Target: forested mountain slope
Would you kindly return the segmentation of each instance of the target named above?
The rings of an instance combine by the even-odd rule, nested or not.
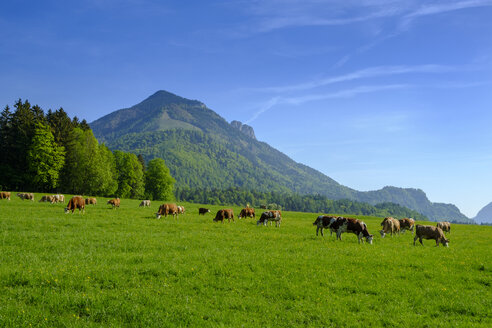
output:
[[[368,192],[360,192],[340,184],[329,177],[307,166],[297,163],[284,154],[265,143],[255,139],[253,129],[236,121],[231,124],[197,100],[189,100],[165,91],[158,91],[147,99],[132,107],[115,111],[89,124],[97,138],[111,148],[142,154],[147,161],[157,156],[165,159],[166,163],[175,179],[177,187],[226,189],[236,187],[267,192],[293,192],[301,194],[320,194],[333,199],[351,199],[375,204],[386,202],[393,202],[417,211],[433,219],[443,219],[470,221],[453,205],[431,203],[422,190],[387,187],[381,190]]]

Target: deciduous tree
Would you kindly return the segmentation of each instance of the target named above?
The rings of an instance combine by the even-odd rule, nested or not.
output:
[[[153,200],[174,200],[173,189],[175,179],[171,175],[169,169],[165,164],[164,160],[160,158],[155,158],[148,162],[147,169],[145,173],[145,192],[147,197]]]

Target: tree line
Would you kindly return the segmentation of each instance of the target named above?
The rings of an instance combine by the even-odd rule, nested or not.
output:
[[[105,145],[98,142],[87,122],[76,117],[71,119],[62,107],[56,111],[48,110],[46,114],[37,104],[33,106],[27,101],[19,99],[14,105],[12,110],[7,104],[0,116],[0,189],[16,191],[61,192],[65,193],[113,197],[160,200],[174,200],[173,189],[174,181],[163,159],[155,158],[146,165],[142,156],[127,152],[112,151]]]
[[[390,216],[399,218],[410,217],[420,220],[428,220],[427,217],[413,210],[406,208],[394,203],[382,203],[373,206],[369,204],[346,199],[336,200],[332,200],[322,195],[302,195],[294,193],[268,192],[263,192],[238,188],[230,188],[223,190],[218,189],[190,188],[186,188],[176,187],[175,196],[177,201],[185,201],[205,204],[245,206],[247,203],[254,207],[260,207],[263,205],[268,208],[275,209],[282,209],[290,211],[322,213],[360,215],[386,217]]]
[[[175,181],[163,159],[157,157],[146,163],[143,156],[119,150],[112,151],[103,143],[99,143],[87,122],[76,117],[71,120],[62,107],[56,111],[48,110],[46,114],[40,107],[19,99],[14,105],[12,109],[7,105],[0,115],[0,182],[0,189],[16,191],[60,192],[74,194],[141,199],[185,201],[206,204],[243,206],[247,204],[257,207],[264,205],[270,208],[304,212],[381,216],[412,217],[418,219],[427,219],[417,212],[393,203],[384,203],[373,206],[369,204],[346,199],[340,200],[333,200],[321,195],[302,195],[273,188],[269,192],[252,190],[244,187],[231,187],[226,189],[212,188],[191,188],[185,185],[174,188]],[[199,160],[195,157],[181,163],[183,167]],[[240,178],[248,179],[249,175],[243,171]],[[229,151],[225,147],[220,146],[221,153]],[[175,143],[181,143],[180,138],[175,138]],[[204,157],[214,156],[209,151]],[[224,172],[223,168],[216,171]]]

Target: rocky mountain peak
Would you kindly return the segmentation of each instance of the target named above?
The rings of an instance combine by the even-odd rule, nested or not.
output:
[[[235,120],[231,122],[231,124],[232,126],[240,131],[244,134],[253,139],[256,140],[254,129],[250,126],[246,124],[241,123],[240,121]]]

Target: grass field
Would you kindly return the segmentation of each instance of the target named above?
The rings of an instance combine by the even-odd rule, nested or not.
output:
[[[212,212],[204,216],[197,216],[199,204],[184,204],[188,212],[176,220],[170,217],[156,220],[154,215],[160,203],[154,202],[151,208],[139,208],[137,200],[122,200],[121,208],[113,210],[99,197],[97,206],[88,206],[85,214],[63,214],[66,203],[56,205],[26,201],[13,197],[11,201],[0,200],[0,327],[31,327],[126,326],[149,327],[209,326],[260,327],[492,327],[492,227],[460,225],[451,225],[450,248],[436,247],[433,240],[424,241],[424,246],[413,246],[413,236],[409,233],[396,237],[380,238],[379,233],[381,218],[363,217],[375,239],[373,245],[358,244],[356,235],[344,234],[341,242],[325,233],[325,237],[316,237],[313,222],[317,214],[284,212],[281,228],[256,226],[256,220],[245,219],[229,224],[213,223],[212,219],[219,206],[208,206]],[[236,217],[240,208],[233,207]]]

